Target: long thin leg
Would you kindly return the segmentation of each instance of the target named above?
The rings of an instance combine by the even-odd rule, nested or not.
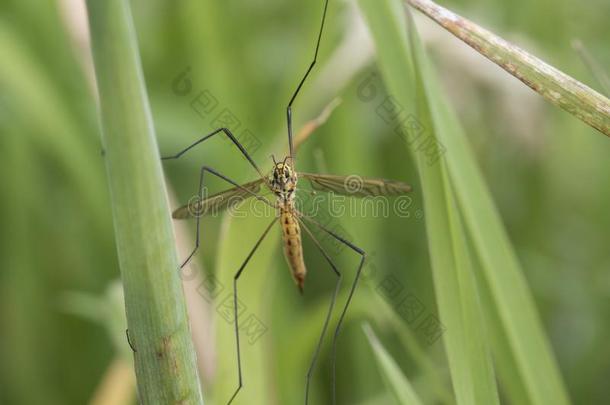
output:
[[[203,166],[200,171],[199,188],[198,193],[199,201],[203,201],[204,176],[205,172],[208,172],[235,186],[240,188],[246,191],[259,200],[264,202],[272,207],[275,207],[269,200],[247,189],[242,187],[234,181],[225,176],[214,169],[207,166]],[[194,255],[198,249],[200,244],[200,221],[201,215],[195,215],[196,219],[196,235],[195,246],[193,250],[180,266],[180,270],[189,262]]]
[[[162,157],[162,160],[177,159],[190,150],[208,139],[220,133],[224,133],[233,143],[240,151],[243,155],[255,169],[261,177],[265,177],[264,176],[261,171],[249,154],[228,128],[219,128],[207,135],[206,135],[184,149],[172,156]]]
[[[303,228],[313,241],[331,267],[337,278],[334,292],[332,296],[328,310],[318,342],[309,368],[307,373],[306,380],[305,405],[308,405],[310,382],[321,348],[324,338],[326,334],[340,287],[342,279],[342,275],[339,271],[336,266],[327,253],[304,222],[300,220],[300,222]]]
[[[238,314],[237,282],[248,263],[272,227],[280,217],[276,217],[265,230],[239,269],[234,276],[233,286],[235,332],[237,353],[238,371],[238,386],[234,393],[226,405],[230,405],[243,386],[241,362],[240,341],[239,337]]]
[[[293,135],[292,122],[292,105],[300,91],[300,90],[317,61],[318,52],[319,52],[320,43],[325,23],[328,5],[328,0],[324,0],[324,6],[320,29],[318,34],[316,46],[313,60],[307,70],[303,77],[299,83],[288,104],[287,109],[287,121],[288,131],[289,145],[290,157],[294,163]]]
[[[359,280],[366,257],[366,253],[361,249],[337,234],[325,227],[314,219],[301,214],[300,217],[312,223],[325,232],[354,251],[361,256],[361,259],[353,283],[349,292],[347,300],[340,315],[334,334],[332,344],[332,358],[331,356],[332,368],[333,404],[336,404],[336,349],[337,341],[344,318],[352,299],[356,287]]]

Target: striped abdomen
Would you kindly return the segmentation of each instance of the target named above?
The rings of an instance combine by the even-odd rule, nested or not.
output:
[[[300,227],[298,221],[292,212],[288,210],[282,210],[280,216],[285,256],[291,271],[294,281],[302,293],[306,274],[306,268],[304,262],[302,248]]]

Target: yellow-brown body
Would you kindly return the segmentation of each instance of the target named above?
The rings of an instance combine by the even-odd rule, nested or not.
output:
[[[306,273],[306,269],[303,256],[301,235],[301,231],[294,203],[295,194],[297,182],[297,174],[286,161],[288,157],[282,162],[278,163],[276,162],[273,170],[268,179],[268,185],[277,197],[277,206],[279,210],[280,224],[281,225],[285,256],[295,282],[302,294]]]
[[[280,220],[282,231],[282,235],[284,246],[284,251],[286,259],[291,271],[293,278],[302,294],[306,273],[306,269],[303,256],[301,233],[299,223],[291,206],[292,204],[288,203],[280,207]]]

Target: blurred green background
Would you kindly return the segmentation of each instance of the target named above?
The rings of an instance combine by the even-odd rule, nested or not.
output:
[[[0,0],[0,135],[2,196],[0,203],[0,404],[78,404],[90,402],[106,380],[110,391],[133,390],[130,379],[107,380],[117,371],[110,365],[129,364],[131,355],[124,338],[113,230],[98,125],[84,8],[81,1]],[[610,329],[609,174],[608,139],[564,112],[542,101],[536,94],[423,18],[418,27],[435,60],[447,93],[466,130],[524,269],[574,404],[604,403],[610,400]],[[409,217],[332,218],[332,222],[372,256],[340,341],[337,385],[339,404],[391,403],[360,325],[367,319],[426,403],[451,403],[446,361],[440,341],[431,342],[392,310],[376,289],[390,276],[419,299],[428,314],[436,314],[417,175],[401,140],[375,111],[384,98],[380,82],[378,99],[363,102],[359,89],[376,67],[353,1],[332,1],[318,66],[293,109],[297,128],[314,117],[336,96],[343,102],[300,151],[297,169],[400,179],[415,185]],[[285,153],[284,107],[311,57],[322,4],[274,0],[242,2],[132,0],[132,8],[161,154],[172,154],[214,127],[214,117],[226,107],[240,122],[229,127],[251,140],[254,159],[265,169],[272,167],[269,155]],[[277,233],[264,244],[241,282],[244,304],[268,329],[255,343],[243,345],[245,389],[235,403],[300,403],[305,374],[335,280],[312,243],[304,243],[310,273],[303,298],[297,293],[282,256]],[[570,43],[578,38],[602,67],[610,65],[608,0],[471,1],[441,3],[519,45],[590,86],[602,90]],[[196,307],[192,329],[202,331],[197,344],[206,403],[225,403],[237,382],[232,328],[220,315],[232,276],[265,226],[265,219],[222,217],[203,220],[203,245],[197,259],[201,273],[191,294]],[[164,165],[178,205],[195,193],[199,167],[205,163],[242,182],[256,176],[228,143],[217,138],[178,162]],[[313,382],[312,403],[331,403],[329,344],[325,344]],[[219,103],[213,113],[201,117],[190,103],[204,91]],[[200,281],[218,280],[217,301],[205,301]],[[192,246],[193,224],[177,230],[183,254]],[[358,258],[343,249],[336,259],[347,276]],[[176,79],[188,69],[188,86],[176,88]]]

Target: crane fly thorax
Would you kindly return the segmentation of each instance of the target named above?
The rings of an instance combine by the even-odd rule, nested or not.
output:
[[[271,189],[282,202],[292,202],[294,198],[294,194],[297,186],[297,173],[293,170],[291,166],[285,162],[276,163],[272,172],[268,179]]]

